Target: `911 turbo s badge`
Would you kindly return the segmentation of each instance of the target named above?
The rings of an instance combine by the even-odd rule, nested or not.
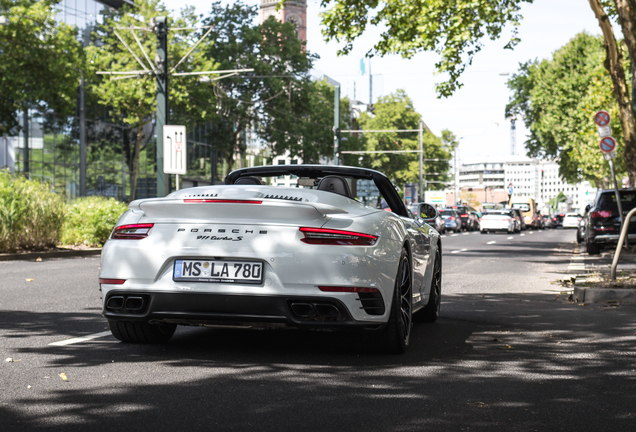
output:
[[[210,240],[215,241],[213,240],[233,241],[241,241],[243,238],[243,236],[237,236],[236,238],[232,237],[228,237],[206,236],[200,236],[202,235],[196,237],[197,240]]]

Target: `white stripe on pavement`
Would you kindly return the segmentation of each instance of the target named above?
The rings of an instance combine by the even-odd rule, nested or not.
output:
[[[511,236],[510,236],[506,238],[509,240],[515,238]]]
[[[455,237],[459,235],[460,234],[452,234],[451,237]]]
[[[494,244],[497,242],[495,241],[491,241],[486,243],[489,245]]]
[[[57,342],[50,343],[49,346],[62,346],[69,345],[86,341],[107,336],[111,335],[111,331],[105,331],[98,333],[94,334],[76,338],[69,339]]]
[[[525,236],[525,234],[520,234],[521,237]]]
[[[466,233],[461,234],[463,235],[466,236],[464,235],[468,235],[471,233],[466,232]]]

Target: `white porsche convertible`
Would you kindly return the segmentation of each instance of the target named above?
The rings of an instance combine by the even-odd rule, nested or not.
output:
[[[441,241],[439,233],[426,223],[438,215],[433,206],[426,207],[419,218],[413,218],[388,178],[378,171],[353,167],[314,165],[283,165],[240,169],[228,174],[224,185],[198,187],[180,190],[164,197],[132,201],[103,248],[100,278],[104,315],[114,336],[125,343],[157,343],[169,341],[178,325],[281,325],[304,328],[356,329],[364,342],[384,352],[401,353],[409,346],[412,321],[417,320],[432,322],[438,318],[441,295]],[[362,184],[374,184],[388,208],[383,209],[365,205],[355,198]],[[294,187],[275,186],[284,175],[296,182]]]

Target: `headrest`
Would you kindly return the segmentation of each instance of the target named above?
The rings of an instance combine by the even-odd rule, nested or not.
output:
[[[244,176],[246,177],[241,177],[236,180],[234,184],[237,185],[263,185],[263,183],[258,177],[250,176]]]
[[[317,190],[332,192],[349,198],[352,198],[349,186],[347,182],[343,177],[332,175],[325,177],[321,179],[317,186]]]

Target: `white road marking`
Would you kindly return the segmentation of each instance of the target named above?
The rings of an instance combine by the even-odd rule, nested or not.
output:
[[[525,236],[525,234],[520,234],[521,237]]]
[[[459,235],[460,234],[452,234],[451,237],[455,237]]]
[[[494,244],[496,243],[496,241],[491,241],[486,243],[489,244],[487,245]]]
[[[465,252],[469,249],[462,249],[459,251],[464,252]]]
[[[468,235],[471,233],[466,232],[466,233],[461,234],[463,235],[466,236],[464,235]]]
[[[510,236],[506,238],[509,240],[515,238],[512,236]]]
[[[90,340],[107,336],[111,335],[111,331],[106,331],[98,333],[89,335],[81,337],[69,339],[57,342],[50,343],[49,346],[62,346],[74,344],[84,342]]]
[[[459,250],[455,250],[450,252],[453,254],[455,254],[461,252]]]
[[[530,234],[534,234],[534,232],[532,231],[530,232],[528,233]]]

